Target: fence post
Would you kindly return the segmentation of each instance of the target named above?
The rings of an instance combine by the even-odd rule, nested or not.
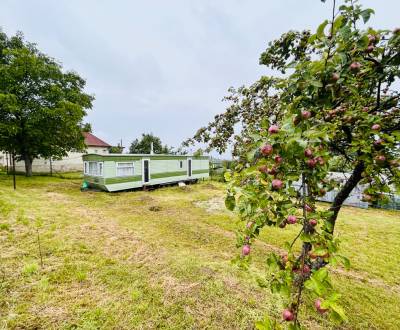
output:
[[[16,180],[15,165],[15,155],[13,152],[12,156],[12,160],[13,172],[13,187],[15,191],[16,189]]]

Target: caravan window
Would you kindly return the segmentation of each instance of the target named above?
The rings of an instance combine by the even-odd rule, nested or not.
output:
[[[95,176],[102,176],[103,174],[103,162],[98,162],[91,161],[87,162],[84,162],[84,174]]]
[[[180,162],[179,160],[180,168],[183,168],[183,161],[181,160]]]
[[[117,163],[116,170],[116,176],[133,176],[134,174],[134,163],[132,162],[120,162],[122,163]]]

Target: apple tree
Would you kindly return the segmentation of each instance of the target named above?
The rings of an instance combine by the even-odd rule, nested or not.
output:
[[[335,320],[347,319],[340,302],[340,296],[332,287],[326,265],[342,263],[347,267],[350,262],[339,253],[339,238],[334,235],[337,217],[345,200],[358,184],[364,189],[364,200],[370,202],[382,200],[400,180],[400,94],[395,85],[399,83],[400,69],[400,29],[382,30],[365,26],[374,10],[362,8],[356,1],[345,0],[339,7],[333,0],[332,17],[320,24],[315,33],[290,31],[269,44],[261,56],[260,63],[284,74],[277,77],[263,77],[251,87],[234,90],[227,99],[232,102],[226,113],[217,116],[209,126],[199,130],[191,141],[207,142],[211,148],[223,151],[228,143],[233,142],[238,165],[225,176],[228,181],[227,207],[238,212],[244,224],[238,236],[238,244],[242,249],[240,262],[248,262],[252,244],[264,226],[275,226],[281,228],[292,226],[297,229],[297,235],[288,243],[284,254],[271,253],[267,260],[272,277],[269,283],[272,290],[282,296],[285,305],[282,311],[282,322],[292,329],[300,328],[299,311],[305,295],[313,297],[317,312],[330,315]],[[348,179],[340,183],[334,181],[329,174],[330,163],[341,163],[349,173]],[[317,207],[316,200],[332,189],[337,189],[338,193],[328,209]],[[280,327],[279,323],[266,320],[256,324],[259,329]],[[235,135],[235,128],[239,122],[241,131]]]

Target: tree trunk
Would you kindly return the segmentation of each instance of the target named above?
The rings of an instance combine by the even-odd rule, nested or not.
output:
[[[25,171],[25,175],[28,177],[32,176],[32,165],[33,159],[28,155],[24,155]]]
[[[362,174],[365,168],[364,162],[360,161],[355,167],[350,177],[342,188],[336,196],[329,210],[333,211],[333,215],[328,219],[332,226],[330,233],[333,234],[335,225],[338,214],[344,202],[348,197],[352,191],[362,179]]]

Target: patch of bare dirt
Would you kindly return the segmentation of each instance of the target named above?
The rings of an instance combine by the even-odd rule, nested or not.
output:
[[[197,201],[193,202],[194,205],[200,208],[206,209],[205,210],[209,213],[217,213],[230,212],[226,209],[223,198],[218,197],[214,197],[214,198],[204,201]]]

